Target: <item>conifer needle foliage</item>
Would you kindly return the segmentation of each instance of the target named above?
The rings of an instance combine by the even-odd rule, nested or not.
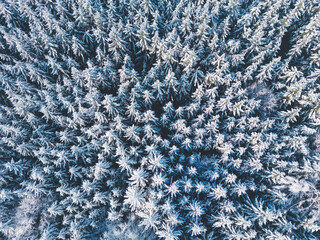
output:
[[[95,239],[99,240],[136,239],[196,240],[231,239],[307,240],[320,238],[320,4],[318,0],[51,0],[0,0],[0,239]]]

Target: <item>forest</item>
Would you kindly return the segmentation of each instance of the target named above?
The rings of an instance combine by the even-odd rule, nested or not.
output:
[[[7,240],[234,240],[320,240],[320,0],[51,0],[0,0],[0,239]]]

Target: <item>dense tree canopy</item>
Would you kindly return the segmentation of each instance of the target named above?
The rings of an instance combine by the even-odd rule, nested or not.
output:
[[[0,239],[168,239],[265,239],[284,240],[320,239],[320,4],[318,0],[176,0],[49,0],[0,0]]]

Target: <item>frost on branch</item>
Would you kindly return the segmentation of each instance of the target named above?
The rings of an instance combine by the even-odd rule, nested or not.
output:
[[[193,239],[319,239],[319,165],[320,102],[319,77],[320,73],[319,0],[275,0],[271,1],[245,0],[220,1],[216,0],[122,0],[99,1],[84,0],[0,1],[0,239]]]

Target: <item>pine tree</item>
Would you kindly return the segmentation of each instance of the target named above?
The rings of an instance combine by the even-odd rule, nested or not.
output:
[[[0,238],[7,239],[317,239],[320,231],[319,200],[319,119],[320,113],[319,90],[319,2],[298,0],[251,1],[243,0],[221,1],[148,1],[90,1],[86,0],[20,1],[7,0],[0,3]]]

